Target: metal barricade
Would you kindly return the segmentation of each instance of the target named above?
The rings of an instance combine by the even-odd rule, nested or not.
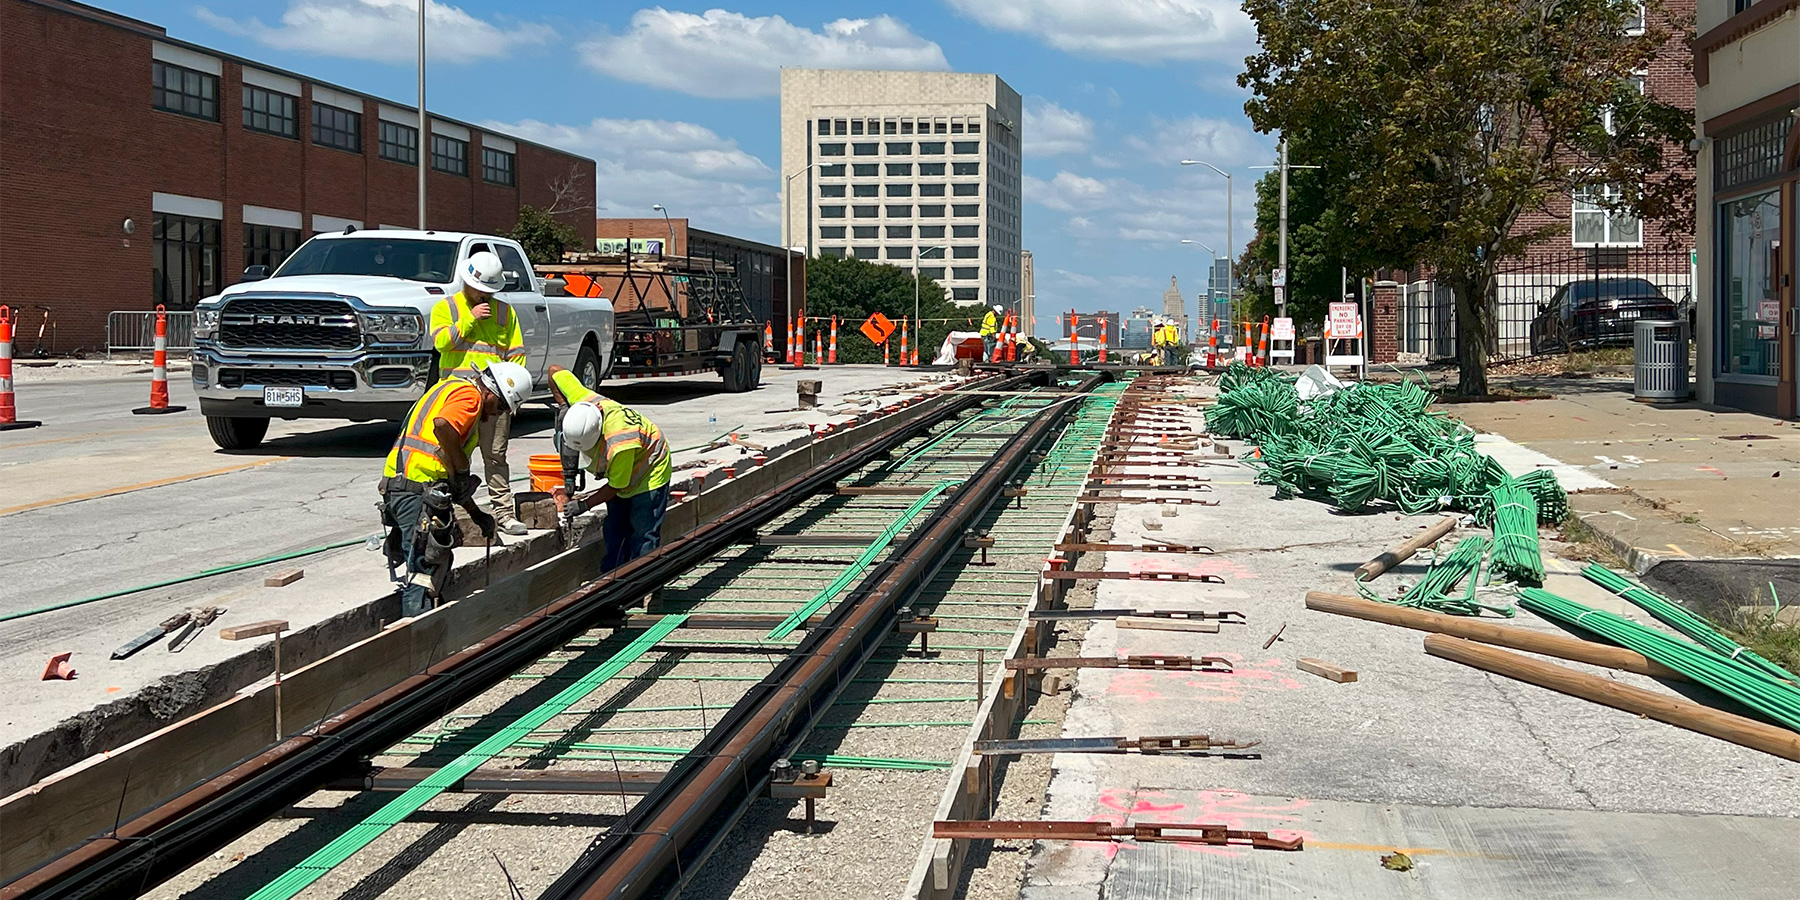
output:
[[[155,323],[157,314],[153,311],[112,311],[107,316],[107,359],[111,358],[115,352],[151,352],[154,348]],[[167,349],[170,353],[191,351],[193,347],[193,311],[167,311]]]
[[[1684,400],[1689,396],[1687,322],[1675,320],[1639,320],[1634,327],[1634,395],[1637,399],[1656,400]]]

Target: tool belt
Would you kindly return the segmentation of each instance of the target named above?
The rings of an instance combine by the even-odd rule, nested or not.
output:
[[[384,496],[391,492],[423,494],[431,483],[411,480],[402,475],[397,475],[383,478],[378,484],[377,489],[380,494]]]

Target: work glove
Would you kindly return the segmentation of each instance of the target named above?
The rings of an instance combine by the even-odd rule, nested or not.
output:
[[[452,499],[459,504],[471,501],[480,482],[479,478],[472,473],[466,473],[452,476],[449,483]]]
[[[471,507],[466,510],[473,522],[486,540],[490,541],[494,540],[497,534],[496,520],[493,516],[476,507]]]

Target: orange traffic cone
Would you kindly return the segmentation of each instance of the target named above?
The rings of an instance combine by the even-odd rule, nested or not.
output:
[[[8,306],[0,305],[0,431],[40,426],[40,421],[17,420],[13,385],[12,313]]]
[[[40,680],[74,680],[77,674],[69,661],[72,655],[71,650],[54,654],[48,662]]]
[[[164,414],[184,411],[186,406],[170,406],[166,368],[167,358],[167,317],[164,305],[158,304],[156,308],[156,316],[153,349],[153,364],[150,406],[134,409],[133,414]]]

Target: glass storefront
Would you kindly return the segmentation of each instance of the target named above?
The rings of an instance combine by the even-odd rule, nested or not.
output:
[[[1780,252],[1781,203],[1779,189],[1722,202],[1718,205],[1719,243],[1716,263],[1719,276],[1717,329],[1720,352],[1719,371],[1724,375],[1777,377],[1780,372],[1779,346],[1780,292],[1773,274],[1779,269],[1775,254]]]

